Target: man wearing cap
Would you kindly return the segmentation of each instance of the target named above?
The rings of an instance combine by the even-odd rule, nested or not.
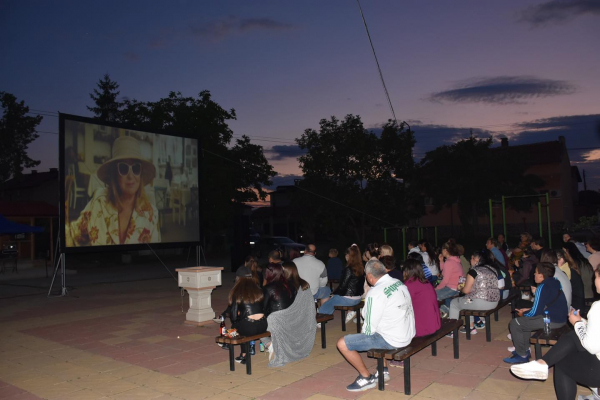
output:
[[[161,241],[160,231],[158,227],[158,212],[155,206],[148,200],[144,187],[152,182],[156,173],[154,165],[141,157],[139,141],[130,136],[121,136],[114,141],[112,149],[112,158],[100,166],[97,171],[98,178],[106,184],[106,188],[97,190],[76,221],[72,222],[67,221],[65,234],[66,242],[68,247],[124,244],[157,243]]]

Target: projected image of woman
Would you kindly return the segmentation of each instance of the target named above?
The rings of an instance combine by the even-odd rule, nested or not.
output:
[[[151,243],[161,242],[160,232],[158,226],[158,212],[156,208],[147,197],[144,187],[154,179],[156,172],[154,165],[141,157],[139,142],[134,137],[124,136],[116,139],[113,144],[112,153],[112,158],[101,165],[97,171],[98,178],[106,184],[106,188],[97,190],[76,221],[66,225],[66,238],[67,246],[88,246]]]

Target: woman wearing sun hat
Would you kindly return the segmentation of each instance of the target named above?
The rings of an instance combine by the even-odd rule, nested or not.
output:
[[[156,243],[162,241],[158,227],[158,212],[155,206],[150,203],[145,193],[144,187],[152,182],[156,173],[154,165],[141,157],[139,141],[130,136],[121,136],[114,141],[112,149],[112,158],[100,166],[97,171],[98,178],[106,184],[106,188],[97,190],[76,221],[66,224],[66,238],[67,246],[87,246],[125,244]]]

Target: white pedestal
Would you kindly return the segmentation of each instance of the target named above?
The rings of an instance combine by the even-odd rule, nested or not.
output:
[[[214,318],[215,313],[211,306],[211,295],[214,288],[222,284],[221,275],[222,267],[192,267],[184,269],[177,269],[179,286],[185,289],[189,295],[189,309],[186,315],[186,324],[197,325]]]

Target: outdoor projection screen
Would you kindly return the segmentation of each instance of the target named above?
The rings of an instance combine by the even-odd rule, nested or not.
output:
[[[59,140],[61,203],[61,248],[62,252],[94,251],[104,249],[125,250],[124,246],[131,250],[152,247],[168,247],[198,244],[200,239],[199,208],[198,140],[190,137],[146,131],[114,124],[100,123],[92,119],[64,114],[60,114]]]

